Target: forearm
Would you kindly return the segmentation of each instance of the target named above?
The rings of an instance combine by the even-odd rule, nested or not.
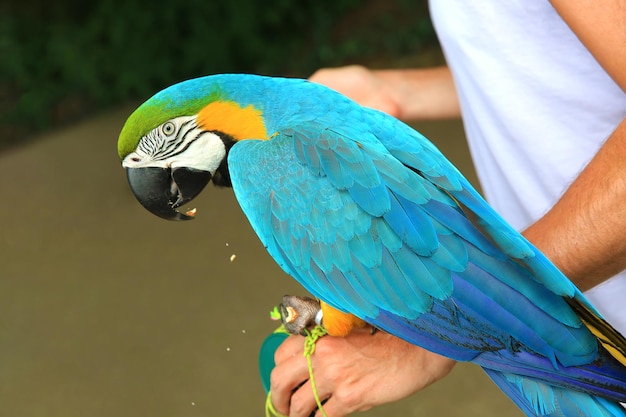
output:
[[[626,118],[617,128],[592,160],[571,185],[555,206],[543,217],[525,231],[524,235],[543,252],[582,290],[590,289],[626,268],[626,241],[624,234],[626,227]]]
[[[451,73],[447,66],[429,68],[411,69],[376,70],[372,72],[383,81],[390,95],[398,105],[400,119],[407,121],[454,118],[460,117],[460,108],[458,98]]]
[[[356,101],[362,105],[380,110],[406,121],[453,118],[460,117],[460,110],[457,95],[452,77],[448,68],[444,66],[431,68],[371,70],[358,64],[344,67],[320,69],[310,77],[311,81],[323,84],[340,92]]]

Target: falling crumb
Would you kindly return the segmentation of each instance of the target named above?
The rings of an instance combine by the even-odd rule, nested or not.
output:
[[[230,256],[230,262],[233,262],[235,260],[236,256],[237,255],[233,254]]]
[[[230,347],[227,347],[226,350],[228,353],[230,351]]]
[[[241,331],[244,335],[246,332],[245,328],[244,330]]]
[[[195,406],[195,402],[191,402],[191,405],[194,406]]]
[[[227,246],[228,248],[229,244],[227,241],[225,245],[226,246]]]
[[[194,217],[196,214],[197,209],[195,208],[192,209],[187,211],[186,214],[187,216]]]

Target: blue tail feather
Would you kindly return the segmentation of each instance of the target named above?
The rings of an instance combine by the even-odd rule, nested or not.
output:
[[[484,370],[502,391],[512,399],[515,403],[528,417],[626,417],[626,410],[617,402],[586,393],[549,385],[539,380],[489,369]]]
[[[484,353],[479,356],[472,361],[485,369],[489,369],[500,372],[522,375],[546,382],[553,386],[558,386],[575,390],[583,390],[591,395],[600,396],[622,402],[626,402],[626,369],[604,351],[600,350],[598,359],[591,364],[570,367],[560,366],[555,367],[552,362],[546,358],[526,352],[511,353],[502,351],[495,354]]]

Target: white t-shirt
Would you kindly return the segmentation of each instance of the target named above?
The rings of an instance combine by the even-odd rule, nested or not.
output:
[[[458,90],[466,133],[478,175],[486,197],[498,212],[517,229],[524,229],[551,208],[626,115],[626,95],[600,66],[556,12],[547,0],[486,1],[430,0],[430,8],[433,21]],[[586,292],[587,296],[617,329],[626,335],[626,273],[623,273]]]

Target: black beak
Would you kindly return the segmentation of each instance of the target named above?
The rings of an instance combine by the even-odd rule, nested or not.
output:
[[[176,208],[192,200],[201,192],[211,179],[211,174],[205,171],[188,168],[177,168],[173,170],[168,168],[144,167],[140,168],[126,168],[127,175],[130,186],[133,193],[142,206],[152,213],[164,219],[171,220],[188,220],[194,217],[176,211]]]

